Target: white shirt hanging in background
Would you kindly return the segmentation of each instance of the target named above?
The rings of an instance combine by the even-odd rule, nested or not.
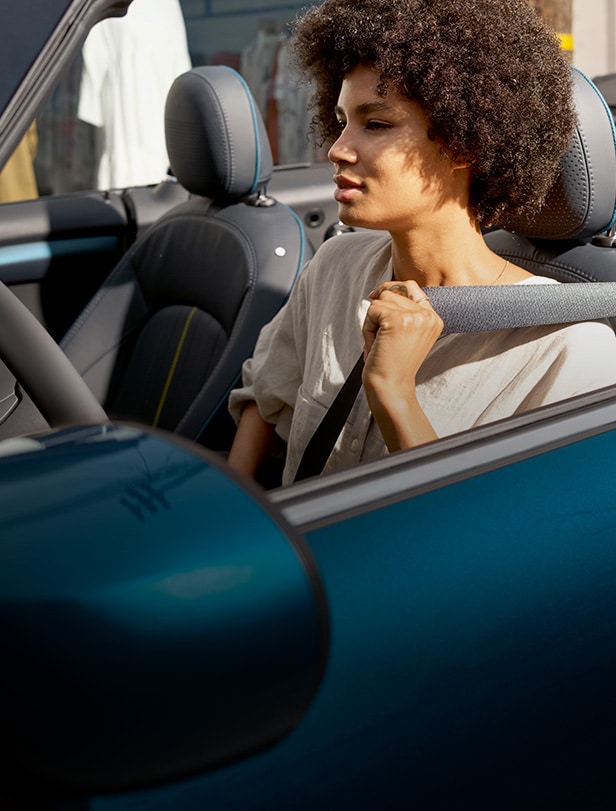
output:
[[[191,67],[184,21],[179,0],[133,0],[125,18],[106,19],[93,28],[84,45],[82,53],[84,64],[81,82],[78,117],[104,130],[104,144],[98,171],[98,187],[102,189],[155,184],[165,177],[169,166],[164,133],[164,109],[167,93],[174,79]]]

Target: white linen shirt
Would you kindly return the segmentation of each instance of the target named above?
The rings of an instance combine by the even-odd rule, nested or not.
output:
[[[387,235],[360,232],[334,237],[323,244],[302,272],[287,304],[261,332],[253,356],[243,366],[242,387],[231,392],[229,410],[237,422],[247,401],[255,401],[263,418],[275,425],[277,434],[288,444],[283,484],[292,481],[307,444],[363,349],[362,326],[369,303],[365,299],[381,283],[392,280],[391,238]],[[608,323],[594,321],[563,326],[544,326],[462,334],[449,334],[439,338],[420,369],[416,379],[417,399],[439,438],[448,435],[616,383],[616,337]],[[349,468],[361,461],[376,459],[389,453],[361,390],[323,472]],[[552,279],[534,276],[519,284],[555,283]]]

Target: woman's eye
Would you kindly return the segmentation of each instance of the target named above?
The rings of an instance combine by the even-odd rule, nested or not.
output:
[[[385,122],[379,121],[369,121],[366,125],[366,129],[373,131],[378,130],[387,129],[391,126]]]

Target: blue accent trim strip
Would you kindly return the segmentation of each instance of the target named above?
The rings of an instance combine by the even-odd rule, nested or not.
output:
[[[84,253],[106,252],[114,250],[118,241],[117,237],[111,236],[107,237],[94,237],[49,241],[40,241],[18,245],[0,246],[0,266],[11,265],[50,260],[55,257],[73,255]]]
[[[257,112],[253,96],[248,85],[243,77],[234,68],[227,68],[237,77],[245,92],[250,108],[252,117],[255,142],[255,172],[252,186],[250,192],[252,194],[257,190],[258,182],[261,170],[261,141],[259,129],[257,121]]]
[[[306,237],[303,224],[296,212],[288,206],[278,201],[278,205],[281,205],[289,211],[297,223],[300,234],[300,254],[292,287],[289,293],[289,295],[302,269],[305,261],[306,243]]]
[[[612,113],[604,97],[595,84],[584,72],[574,66],[572,70],[577,74],[591,86],[597,95],[603,106],[606,112],[611,128],[615,151],[616,151],[616,127]],[[609,226],[606,230],[610,230],[614,225],[616,221],[616,203]]]

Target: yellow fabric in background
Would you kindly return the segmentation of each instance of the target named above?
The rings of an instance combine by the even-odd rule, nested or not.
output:
[[[33,164],[37,148],[38,139],[35,121],[34,121],[0,173],[0,202],[14,202],[38,197],[38,192]]]

